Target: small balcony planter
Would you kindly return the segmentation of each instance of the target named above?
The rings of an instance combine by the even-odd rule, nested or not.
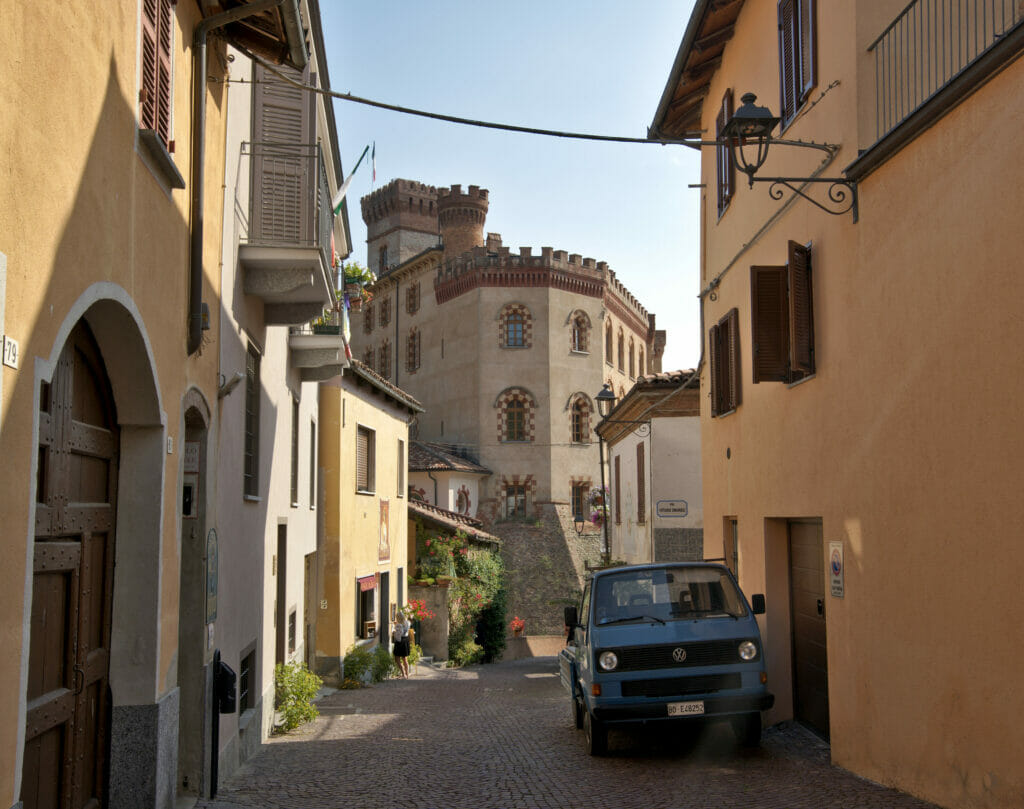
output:
[[[313,334],[320,335],[340,335],[340,325],[334,324],[320,324],[318,325],[313,325],[312,328]]]

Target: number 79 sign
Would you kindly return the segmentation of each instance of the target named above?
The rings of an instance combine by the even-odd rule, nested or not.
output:
[[[14,369],[18,369],[19,357],[19,345],[17,341],[4,335],[3,338],[3,364]]]

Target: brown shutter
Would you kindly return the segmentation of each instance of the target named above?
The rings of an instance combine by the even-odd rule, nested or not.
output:
[[[789,352],[789,361],[791,369],[809,374],[814,372],[814,344],[810,249],[791,240],[788,244],[789,261],[788,267],[789,300],[788,315],[791,330]]]
[[[717,188],[717,211],[720,217],[724,211],[728,202],[727,161],[728,148],[720,144],[716,148]],[[716,118],[716,139],[720,139],[725,126],[727,122],[725,100]]]
[[[170,138],[171,92],[172,79],[171,72],[171,43],[172,39],[171,22],[172,17],[171,0],[159,0],[159,27],[157,33],[157,71],[156,88],[157,104],[155,128],[165,146],[169,146]]]
[[[169,147],[170,135],[171,97],[172,77],[171,73],[172,15],[171,0],[143,0],[142,19],[142,59],[140,124],[142,128],[156,131],[165,147]]]
[[[786,290],[787,278],[787,268],[777,266],[763,267],[753,266],[751,270],[751,301],[753,382],[788,381],[789,313]]]
[[[779,49],[781,118],[784,126],[793,117],[798,103],[795,97],[795,91],[798,83],[797,66],[796,0],[778,0]]]
[[[709,332],[708,344],[710,356],[710,371],[709,375],[711,392],[711,414],[713,418],[724,412],[720,406],[721,386],[720,379],[722,360],[720,329],[717,324],[712,326]]]
[[[144,0],[142,19],[142,61],[140,122],[143,129],[156,129],[158,56],[157,51],[158,27],[158,8],[159,0]]]
[[[727,410],[735,410],[742,401],[741,388],[741,367],[739,321],[738,309],[732,308],[725,318],[727,341],[723,348],[728,357],[728,391]]]
[[[643,442],[637,444],[637,521],[642,524],[645,523],[646,505],[645,468],[645,448]]]
[[[816,84],[816,22],[815,18],[816,10],[816,0],[799,0],[800,6],[799,33],[800,65],[800,97],[796,103],[802,103]]]
[[[616,524],[621,524],[621,483],[620,460],[620,456],[616,455],[614,462],[615,492],[614,494],[615,506],[615,520]]]

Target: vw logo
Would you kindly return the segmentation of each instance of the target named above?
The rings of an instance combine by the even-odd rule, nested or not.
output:
[[[687,656],[686,650],[681,647],[676,647],[672,653],[672,657],[675,662],[681,663],[685,661]]]

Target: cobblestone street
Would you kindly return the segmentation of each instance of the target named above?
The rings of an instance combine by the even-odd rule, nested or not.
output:
[[[553,658],[539,658],[461,670],[441,670],[420,666],[410,680],[393,680],[367,689],[338,692],[320,701],[320,719],[286,736],[274,738],[228,782],[221,785],[217,800],[198,804],[206,809],[332,809],[343,807],[543,807],[720,809],[935,809],[929,804],[871,783],[831,766],[827,746],[799,726],[767,729],[760,750],[738,749],[727,726],[710,728],[703,734],[654,739],[638,733],[611,733],[609,756],[591,759],[585,751],[581,732],[574,729]]]

